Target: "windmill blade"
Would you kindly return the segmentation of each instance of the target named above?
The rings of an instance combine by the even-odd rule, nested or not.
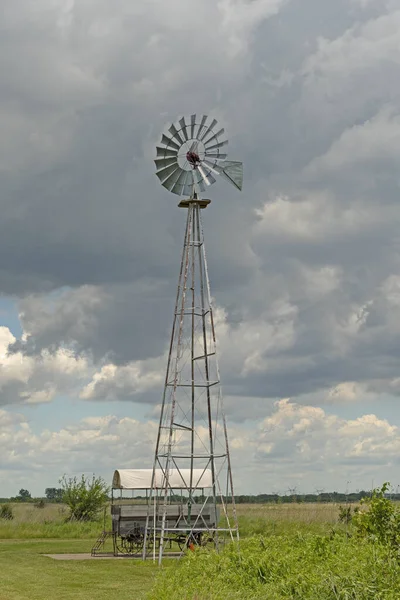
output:
[[[182,133],[186,141],[188,141],[187,127],[185,122],[185,118],[183,116],[179,121],[179,125],[180,123]]]
[[[194,136],[196,121],[196,116],[194,113],[192,116],[191,114],[191,118],[190,135],[191,139],[192,139],[196,136]]]
[[[192,170],[188,172],[187,171],[188,177],[183,188],[183,195],[185,195],[192,196],[194,188],[195,179],[194,177],[194,173]]]
[[[207,153],[206,151],[205,155],[207,159],[212,158],[219,160],[224,160],[227,158],[227,154],[219,153]]]
[[[208,117],[206,116],[208,115],[203,115],[203,116],[200,123],[198,131],[196,135],[197,138],[199,139],[202,134],[205,133],[205,132],[207,128],[205,124]]]
[[[176,157],[178,153],[176,150],[164,148],[158,146],[156,147],[157,157],[165,157],[163,158],[172,157]]]
[[[183,191],[185,188],[188,180],[192,181],[192,178],[190,176],[190,172],[185,171],[181,171],[175,183],[171,189],[170,191],[176,194],[180,195],[184,193]]]
[[[217,123],[217,120],[213,119],[213,120],[209,126],[207,128],[204,134],[201,136],[199,138],[200,142],[201,140],[202,142],[207,135],[207,134],[211,132]]]
[[[204,138],[203,142],[207,149],[207,145],[214,140],[218,140],[218,139],[225,131],[223,128],[222,129],[213,135],[213,136],[206,140]]]
[[[177,170],[181,171],[181,169],[178,164],[179,163],[174,163],[176,164],[167,167],[156,172],[157,177],[159,178],[162,183],[173,173]]]
[[[199,142],[196,140],[194,141],[193,142],[190,147],[189,152],[195,152],[197,151]]]
[[[174,124],[172,124],[168,131],[171,133],[172,137],[178,140],[179,144],[182,145],[184,144],[184,140],[181,137],[179,133]]]
[[[162,185],[167,189],[172,192],[177,183],[182,175],[182,171],[179,167],[178,167],[167,179],[163,181]],[[183,172],[185,174],[188,172]]]
[[[220,148],[228,144],[228,140],[224,140],[224,141],[218,143],[211,146],[207,146],[206,144],[206,148],[207,152],[213,150]]]
[[[175,142],[173,142],[171,138],[168,138],[164,133],[162,136],[161,143],[166,145],[169,148],[173,148],[177,150],[181,149],[180,148],[180,145]]]
[[[177,163],[176,157],[168,157],[170,158],[165,158],[155,159],[154,161],[156,165],[157,169],[157,171],[173,164]]]

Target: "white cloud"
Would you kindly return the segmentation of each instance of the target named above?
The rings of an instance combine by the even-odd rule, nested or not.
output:
[[[400,12],[397,4],[380,9],[376,7],[370,14],[366,11],[369,21],[351,19],[345,32],[337,31],[332,35],[319,36],[316,50],[305,57],[301,71],[302,83],[300,100],[294,107],[293,114],[297,122],[304,122],[308,125],[300,130],[311,139],[322,154],[342,132],[369,120],[388,104],[397,105],[400,94],[399,77],[400,62],[398,50],[398,32],[400,20]]]
[[[10,414],[0,409],[0,451],[2,458],[2,467],[0,471],[3,475],[7,474],[7,478],[2,479],[2,494],[15,495],[24,480],[24,487],[33,487],[36,495],[43,494],[45,488],[56,484],[63,474],[71,475],[94,472],[103,474],[109,482],[115,468],[150,467],[157,425],[153,422],[143,423],[130,418],[117,418],[112,416],[88,418],[55,431],[43,430],[38,435],[34,433],[23,415]]]
[[[95,286],[84,285],[74,290],[67,290],[55,297],[31,296],[27,297],[21,307],[20,318],[24,326],[24,334],[23,339],[27,339],[31,336],[36,339],[39,335],[46,337],[50,328],[59,341],[63,341],[68,345],[82,333],[95,326],[95,309],[105,300],[106,294],[103,290]],[[34,320],[29,318],[31,313],[35,316]],[[63,340],[66,333],[68,337]],[[25,310],[30,310],[26,315]]]
[[[70,350],[60,349],[53,354],[46,350],[34,357],[26,356],[18,352],[9,355],[8,351],[9,345],[16,341],[8,328],[3,326],[0,330],[0,404],[23,403],[31,404],[48,402],[54,399],[56,395],[66,391],[70,392],[79,385],[80,381],[86,377],[89,371],[88,361],[84,358],[75,356]]]
[[[288,197],[279,196],[272,201],[266,202],[261,208],[256,211],[259,220],[254,232],[256,237],[268,236],[268,240],[277,241],[281,244],[285,240],[295,240],[301,242],[321,243],[331,239],[340,238],[344,236],[353,236],[376,226],[377,220],[386,218],[382,214],[379,207],[366,206],[355,198],[350,206],[344,206],[336,201],[329,192],[309,193],[305,192],[303,197],[292,199]]]
[[[320,38],[317,52],[306,60],[304,67],[304,73],[309,76],[324,77],[328,86],[336,82],[336,78],[343,79],[350,77],[353,73],[362,70],[370,70],[378,64],[388,60],[394,63],[400,64],[400,59],[398,51],[398,35],[400,20],[400,10],[379,16],[364,24],[356,24],[339,37],[333,40]]]
[[[312,491],[316,486],[331,490],[344,487],[343,469],[351,478],[353,487],[369,488],[372,475],[378,484],[383,478],[397,477],[395,465],[400,447],[400,429],[370,413],[351,420],[328,414],[319,407],[303,406],[286,399],[275,403],[271,414],[261,422],[256,432],[241,424],[228,423],[236,493],[280,491],[284,494],[289,484],[296,484],[303,492]],[[151,468],[157,429],[157,421],[141,422],[131,418],[103,417],[89,417],[52,432],[45,430],[35,434],[23,416],[0,410],[0,449],[3,465],[7,465],[7,475],[1,494],[15,494],[22,485],[37,494],[43,493],[44,488],[55,484],[63,473],[70,475],[96,472],[110,481],[114,468]],[[207,436],[204,427],[200,435]],[[21,470],[25,476],[21,480]]]
[[[394,464],[400,447],[400,429],[386,421],[371,414],[347,420],[334,415],[329,415],[320,407],[302,406],[287,400],[277,401],[275,412],[262,422],[256,450],[260,457],[269,461],[290,460],[301,468],[308,464],[318,469],[318,465],[324,466],[328,471],[342,465],[351,464],[352,468],[357,468],[357,459],[368,459],[369,468],[382,463],[388,468]],[[359,468],[363,469],[360,462]]]
[[[216,311],[215,320],[218,339],[218,350],[222,357],[223,363],[229,371],[244,377],[255,372],[264,371],[268,363],[268,356],[273,356],[293,347],[296,335],[295,330],[297,316],[297,308],[284,300],[266,308],[265,313],[256,320],[246,320],[235,326],[229,326],[226,313],[220,308]]]
[[[91,381],[84,387],[80,393],[80,397],[85,400],[94,400],[98,399],[105,400],[124,399],[128,398],[132,399],[137,395],[144,392],[157,389],[161,391],[165,375],[164,371],[166,363],[161,365],[159,360],[150,360],[148,361],[137,361],[124,366],[117,366],[112,364],[108,364],[102,367],[100,371],[95,373]],[[153,368],[159,366],[158,370]]]
[[[282,6],[289,0],[219,0],[217,4],[219,10],[222,16],[222,30],[228,37],[232,57],[246,51],[253,31],[262,21],[277,13]]]
[[[328,397],[334,401],[342,401],[346,402],[349,401],[360,400],[366,392],[362,385],[361,385],[356,382],[345,382],[339,384],[333,388],[328,392]]]
[[[347,171],[351,171],[354,177],[354,169],[361,165],[365,168],[372,166],[382,174],[382,169],[386,172],[398,167],[400,159],[400,118],[393,107],[384,107],[374,117],[359,125],[355,125],[345,130],[324,155],[313,160],[304,172],[308,176],[321,176],[331,173],[342,174]]]

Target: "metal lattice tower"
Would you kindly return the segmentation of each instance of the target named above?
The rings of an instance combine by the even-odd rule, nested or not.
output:
[[[178,206],[187,209],[186,227],[161,411],[155,452],[150,502],[144,539],[143,558],[152,550],[154,559],[157,551],[160,564],[166,550],[166,546],[178,531],[185,536],[184,548],[194,545],[210,545],[218,551],[225,540],[239,540],[228,438],[220,382],[214,320],[204,241],[201,211],[209,205],[210,200],[200,199],[197,194],[215,181],[210,172],[220,174],[241,190],[241,163],[225,162],[226,154],[220,155],[218,150],[228,142],[218,140],[223,130],[215,134],[211,126],[206,126],[206,116],[198,124],[194,114],[187,126],[184,118],[180,120],[181,129],[172,125],[169,130],[171,137],[162,136],[163,147],[157,148],[157,174],[165,187],[178,194],[190,191],[190,198],[181,201]],[[169,522],[170,506],[179,502],[183,508],[178,524]],[[182,483],[178,499],[176,487],[170,485],[171,473],[180,475]]]

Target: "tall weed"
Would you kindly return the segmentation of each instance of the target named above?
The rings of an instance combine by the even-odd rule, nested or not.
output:
[[[392,600],[400,598],[400,567],[383,546],[377,546],[365,540],[352,539],[341,533],[330,536],[321,536],[310,534],[299,534],[261,538],[253,537],[241,542],[239,554],[235,545],[229,546],[219,555],[200,549],[190,553],[174,568],[161,573],[148,599],[153,600],[170,600],[175,597],[184,600],[256,600],[260,599],[277,600],[375,600],[379,599]]]

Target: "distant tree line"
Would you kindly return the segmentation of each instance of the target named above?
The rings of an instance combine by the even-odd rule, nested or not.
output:
[[[302,494],[295,492],[283,495],[275,494],[241,495],[235,495],[235,502],[238,504],[278,504],[301,503],[358,503],[363,498],[371,497],[371,491],[360,490],[362,491],[349,493],[329,492],[324,492],[312,494]],[[42,500],[52,503],[60,503],[64,501],[66,489],[52,487],[45,489],[45,495],[40,498],[33,498],[28,490],[21,489],[17,496],[9,498],[0,498],[0,503],[9,502],[35,502]],[[400,501],[400,493],[396,493],[386,492],[385,496],[395,501]],[[171,495],[171,501],[179,502],[181,499],[181,494]],[[196,500],[200,502],[205,500],[205,496],[197,495]],[[146,500],[146,496],[135,496],[135,500]],[[227,499],[228,503],[231,500]]]
[[[235,495],[235,502],[238,504],[278,504],[301,503],[359,503],[361,499],[371,497],[372,491],[361,490],[361,491],[349,493],[329,492],[323,492],[316,494],[307,494],[293,493],[284,495],[274,494],[244,495]],[[400,493],[386,493],[386,497],[396,501],[400,501]],[[171,495],[171,502],[178,502],[182,499],[180,494]],[[200,495],[195,497],[196,501],[201,502],[205,500],[205,496]],[[146,496],[134,496],[138,500],[145,500]],[[229,498],[224,501],[230,502]]]
[[[39,500],[47,501],[53,503],[58,502],[62,502],[63,494],[63,488],[45,488],[45,495],[40,497],[32,497],[31,493],[27,490],[22,488],[19,492],[15,497],[5,498],[0,498],[0,503],[5,502],[36,502]]]
[[[260,504],[273,503],[277,504],[300,503],[358,503],[362,498],[371,496],[370,491],[360,490],[362,491],[349,493],[329,492],[324,492],[317,494],[306,494],[294,493],[282,495],[276,494],[242,495],[235,495],[235,502],[238,504]],[[400,500],[400,494],[394,494],[389,497],[395,500]]]

